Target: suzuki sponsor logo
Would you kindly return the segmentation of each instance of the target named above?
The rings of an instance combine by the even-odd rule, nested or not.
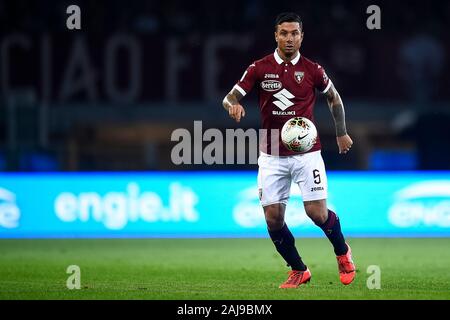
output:
[[[272,113],[274,115],[283,116],[287,115],[294,116],[296,115],[296,112],[294,111],[283,111],[273,110]]]
[[[15,194],[5,189],[0,188],[0,227],[11,229],[19,226],[20,213],[20,209],[16,204],[16,198]]]
[[[388,215],[390,222],[394,225],[401,228],[416,227],[422,226],[431,227],[437,227],[450,228],[450,181],[426,181],[413,184],[399,191],[395,195],[395,203],[390,207]]]
[[[130,222],[134,222],[141,220],[149,223],[156,222],[177,222],[181,221],[192,222],[198,221],[199,215],[195,207],[198,202],[198,197],[191,189],[176,182],[169,184],[169,190],[168,203],[164,206],[163,199],[157,193],[149,191],[141,192],[139,185],[131,181],[127,186],[125,192],[112,191],[102,195],[96,192],[85,192],[77,194],[69,192],[63,192],[58,195],[54,202],[54,208],[56,216],[63,222],[74,222],[76,221],[85,222],[93,220],[104,224],[107,229],[116,230],[122,229]]]
[[[293,105],[295,104],[289,99],[293,99],[295,96],[287,90],[285,89],[273,95],[273,97],[277,99],[278,100],[273,101],[273,102],[277,107],[283,111]]]
[[[282,88],[282,84],[280,81],[274,80],[266,80],[261,82],[261,88],[267,91],[271,92],[276,91]]]

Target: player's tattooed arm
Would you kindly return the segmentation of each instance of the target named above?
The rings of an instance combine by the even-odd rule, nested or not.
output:
[[[239,102],[243,97],[243,96],[238,90],[234,88],[226,95],[222,102],[223,106],[228,112],[231,118],[235,119],[238,122],[240,122],[241,117],[245,117],[245,111],[243,107]]]
[[[239,104],[239,102],[243,97],[243,95],[237,90],[233,88],[225,97],[223,100],[223,106],[228,112],[228,110],[231,106]]]
[[[343,136],[347,134],[345,119],[345,112],[341,97],[332,83],[330,87],[326,94],[327,102],[333,117],[335,124],[337,137]]]
[[[345,154],[349,151],[353,144],[353,141],[347,133],[345,119],[345,113],[341,97],[332,83],[330,87],[326,93],[327,101],[335,123],[336,129],[337,143],[339,150],[339,154]]]

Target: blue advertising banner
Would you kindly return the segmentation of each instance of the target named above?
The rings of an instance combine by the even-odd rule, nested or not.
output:
[[[266,237],[267,232],[262,209],[259,203],[255,172],[153,172],[148,173],[71,173],[31,174],[0,174],[0,238],[70,237]],[[404,237],[423,236],[450,236],[450,172],[420,173],[385,173],[328,172],[329,193],[328,206],[339,215],[345,236],[400,236]],[[293,184],[285,219],[295,236],[323,236],[322,231],[306,216],[301,200],[299,188]]]

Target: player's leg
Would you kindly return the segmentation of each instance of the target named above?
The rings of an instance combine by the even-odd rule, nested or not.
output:
[[[270,205],[264,206],[264,212],[269,234],[276,248],[276,249],[290,267],[294,270],[305,271],[307,268],[303,262],[295,246],[295,239],[285,222],[284,219],[286,205],[282,203],[276,203]]]
[[[338,256],[347,253],[348,249],[342,232],[340,223],[339,218],[335,213],[327,208],[326,199],[316,200],[304,201],[304,207],[307,215],[315,224],[321,228],[333,246],[335,254]]]
[[[267,223],[269,234],[278,252],[292,269],[289,273],[288,279],[278,287],[285,289],[288,288],[297,288],[302,284],[309,282],[311,278],[311,273],[307,267],[303,262],[295,246],[295,239],[284,221],[284,217],[286,205],[282,203],[277,203],[264,206],[265,219]]]
[[[333,246],[335,253],[337,257],[341,280],[344,284],[348,284],[353,280],[355,273],[355,267],[351,258],[351,250],[346,242],[341,229],[340,220],[336,213],[327,208],[327,180],[325,166],[320,152],[314,152],[295,157],[296,161],[292,167],[294,168],[293,173],[294,180],[300,187],[304,203],[305,211],[312,221],[322,229]]]
[[[295,239],[289,229],[284,220],[286,204],[289,198],[291,179],[286,159],[261,155],[258,160],[259,169],[258,172],[258,183],[260,202],[263,207],[269,234],[273,242],[276,249],[286,262],[292,268],[288,280],[279,287],[281,288],[296,288],[301,284],[307,282],[311,278],[311,274],[303,262],[295,246]]]
[[[326,199],[319,200],[304,201],[305,212],[313,221],[317,225],[322,229],[327,237],[333,245],[337,260],[340,280],[344,285],[350,284],[353,280],[355,276],[355,266],[352,259],[352,255],[350,246],[345,241],[341,228],[339,218],[335,213],[327,208]]]

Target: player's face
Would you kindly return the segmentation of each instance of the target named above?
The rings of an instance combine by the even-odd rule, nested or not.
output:
[[[275,39],[278,45],[279,50],[287,57],[294,56],[300,48],[303,38],[303,33],[300,28],[299,22],[285,22],[277,26],[277,30],[275,33]]]

